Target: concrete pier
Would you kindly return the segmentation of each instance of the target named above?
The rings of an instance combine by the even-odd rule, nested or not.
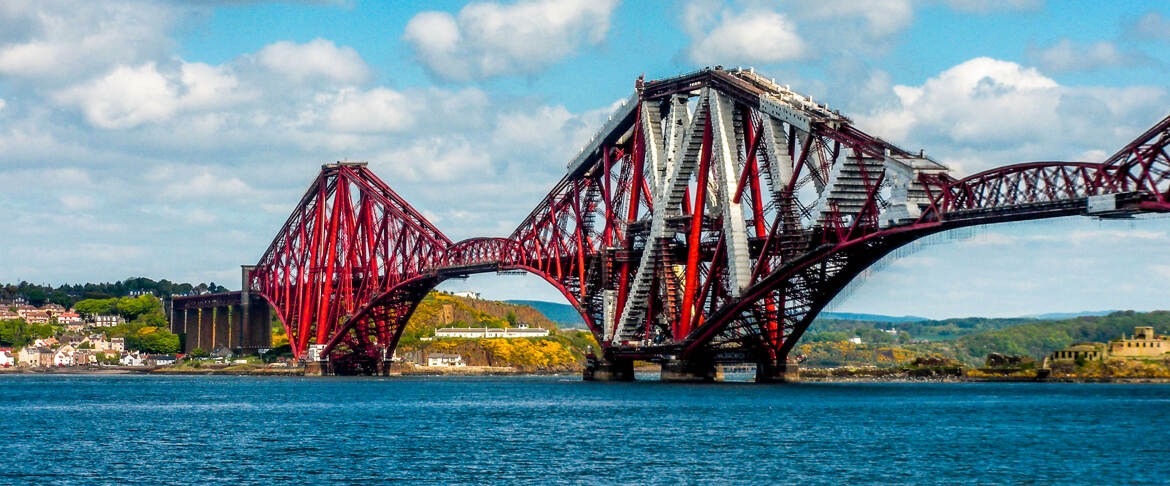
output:
[[[583,373],[583,381],[613,382],[630,382],[634,381],[634,369],[632,360],[615,360],[613,361],[602,359],[589,354],[586,358],[586,367]]]
[[[770,362],[758,363],[755,382],[759,383],[790,383],[799,381],[799,365],[795,362],[789,362],[782,364],[778,364]]]
[[[329,376],[334,374],[333,371],[332,364],[327,360],[311,360],[305,362],[304,376]]]
[[[662,363],[660,381],[665,382],[715,382],[718,374],[715,363],[709,360],[669,360]]]

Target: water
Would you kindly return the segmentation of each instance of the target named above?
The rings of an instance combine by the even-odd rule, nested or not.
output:
[[[766,484],[771,483],[1159,483],[1170,481],[1170,385],[976,384],[816,384],[759,386],[752,384],[687,385],[648,383],[588,383],[566,378],[321,378],[0,375],[0,483],[72,483],[145,484],[245,482],[361,483],[407,480],[447,483],[529,482]]]

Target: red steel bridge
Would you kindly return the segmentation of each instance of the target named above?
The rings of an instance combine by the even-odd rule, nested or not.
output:
[[[371,373],[395,347],[411,313],[428,291],[447,278],[482,272],[524,270],[549,281],[581,314],[601,347],[586,374],[598,379],[632,379],[632,359],[662,362],[665,376],[708,378],[718,362],[756,363],[760,382],[784,376],[790,351],[820,310],[858,274],[892,250],[928,235],[964,226],[1075,215],[1124,218],[1137,213],[1170,211],[1170,118],[1165,119],[1102,163],[1037,162],[1006,166],[958,179],[922,153],[911,153],[859,129],[845,116],[749,71],[713,69],[656,81],[636,81],[635,92],[569,164],[565,175],[508,237],[452,241],[362,163],[326,164],[247,278],[246,291],[267,301],[286,327],[294,353],[303,359],[328,360],[338,373]]]

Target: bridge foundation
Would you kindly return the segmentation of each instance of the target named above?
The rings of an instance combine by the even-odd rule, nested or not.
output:
[[[755,381],[758,383],[789,383],[799,381],[799,365],[795,362],[789,362],[781,364],[770,362],[757,363],[757,368]]]
[[[714,361],[701,359],[693,360],[676,360],[665,360],[661,365],[661,372],[660,381],[665,382],[712,382],[716,381],[718,374]]]
[[[632,360],[612,360],[601,359],[591,354],[586,357],[586,365],[583,375],[583,381],[614,382],[630,382],[634,381],[634,369]]]
[[[305,362],[304,376],[329,376],[335,374],[331,363],[329,360],[311,360]]]

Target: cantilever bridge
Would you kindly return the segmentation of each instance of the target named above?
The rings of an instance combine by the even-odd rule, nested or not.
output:
[[[602,349],[591,370],[601,378],[632,379],[632,359],[660,361],[668,373],[700,377],[712,375],[715,362],[756,362],[760,381],[783,376],[790,350],[820,310],[859,273],[892,250],[927,235],[964,226],[1074,215],[1124,217],[1138,213],[1170,211],[1170,118],[1165,119],[1102,163],[1040,162],[1006,166],[959,179],[921,153],[910,153],[856,128],[848,118],[749,71],[709,69],[683,76],[636,84],[635,92],[569,164],[567,173],[509,237],[452,241],[361,163],[326,164],[253,270],[246,277],[246,292],[266,299],[284,324],[297,357],[328,358],[338,372],[371,372],[395,347],[409,316],[427,292],[445,279],[479,272],[525,270],[548,280],[580,312]]]

